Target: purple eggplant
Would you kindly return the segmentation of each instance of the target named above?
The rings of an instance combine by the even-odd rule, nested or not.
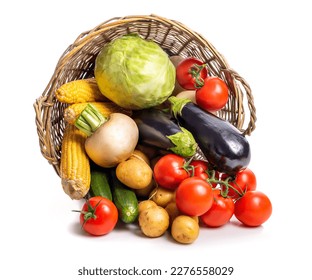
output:
[[[174,97],[169,97],[172,112],[179,124],[187,129],[191,132],[204,156],[213,167],[217,171],[231,175],[235,175],[239,171],[247,167],[251,158],[251,152],[249,143],[246,138],[237,128],[227,121],[220,118],[202,109],[197,105],[186,99],[182,99]]]
[[[193,156],[196,152],[197,144],[192,134],[188,130],[184,128],[179,126],[174,120],[170,113],[167,113],[159,109],[154,108],[150,108],[134,112],[133,118],[137,125],[139,130],[139,144],[146,145],[154,147],[165,150],[169,150],[177,154],[185,157],[189,157]]]

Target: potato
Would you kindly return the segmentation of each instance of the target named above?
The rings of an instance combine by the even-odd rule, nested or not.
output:
[[[129,187],[133,189],[141,189],[145,188],[151,183],[153,175],[153,172],[149,165],[143,160],[133,156],[132,155],[129,159],[122,162],[117,165],[116,171],[116,175],[119,180],[124,184]]]
[[[130,159],[134,157],[138,159],[140,159],[144,161],[149,165],[150,165],[150,161],[147,155],[140,150],[136,149],[131,156]]]
[[[169,215],[169,222],[171,227],[173,221],[177,216],[182,215],[182,213],[177,207],[175,201],[171,201],[165,208]],[[198,216],[189,216],[193,219],[198,223],[199,223],[199,219]]]
[[[192,243],[198,238],[199,234],[199,224],[192,217],[184,215],[180,215],[174,219],[172,224],[171,227],[171,234],[174,239],[178,242],[184,244],[188,244]]]
[[[151,207],[144,210],[140,213],[139,212],[139,217],[138,219],[140,228],[143,234],[149,237],[158,237],[164,234],[168,228],[169,226],[169,216],[167,212],[164,208],[159,206],[154,206],[156,207]]]
[[[199,224],[199,217],[197,216],[189,216],[193,219]]]
[[[143,211],[152,207],[156,207],[157,205],[154,201],[150,200],[142,200],[144,201],[140,201],[138,206],[139,208],[139,213],[143,212]]]
[[[154,190],[153,189],[150,195],[150,199],[152,200],[158,205],[162,207],[166,207],[166,206],[169,202],[173,200],[174,195],[174,191],[161,187],[157,186]]]
[[[169,225],[171,226],[173,221],[177,216],[181,215],[181,213],[177,207],[175,202],[174,201],[170,201],[172,202],[169,202],[165,208],[166,212],[167,211],[169,215]]]
[[[176,202],[176,190],[177,190],[176,188],[173,192],[173,196],[172,201],[175,202]]]
[[[149,198],[151,192],[155,187],[155,181],[152,177],[151,183],[146,187],[141,189],[136,189],[134,190],[137,196],[141,198]]]

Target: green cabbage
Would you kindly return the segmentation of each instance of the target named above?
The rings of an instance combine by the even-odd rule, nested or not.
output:
[[[98,54],[96,59],[94,72],[97,83],[102,94],[121,107],[129,109],[140,109],[152,107],[161,104],[171,95],[175,85],[175,68],[165,51],[155,42],[143,39],[136,34],[128,34],[114,40],[104,46]]]

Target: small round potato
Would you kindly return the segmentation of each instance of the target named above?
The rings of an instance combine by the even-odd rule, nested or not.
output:
[[[173,200],[174,192],[174,191],[161,187],[158,186],[151,192],[150,197],[156,204],[162,207],[166,207],[167,204]]]
[[[152,207],[158,206],[157,205],[154,201],[150,200],[142,200],[144,201],[140,201],[138,206],[139,208],[139,213],[143,212],[143,211]]]
[[[169,226],[169,216],[167,212],[164,208],[159,206],[154,206],[156,207],[151,207],[142,211],[139,215],[139,220],[138,218],[140,228],[143,234],[149,237],[158,237],[164,234],[168,228]]]
[[[175,202],[174,201],[170,201],[172,202],[169,202],[165,208],[165,210],[168,212],[169,216],[169,223],[171,227],[173,221],[177,216],[181,215],[181,213],[177,207]]]
[[[171,226],[171,234],[174,239],[178,242],[184,244],[188,244],[192,243],[198,238],[199,234],[199,226],[198,222],[193,219],[192,217],[184,215],[179,215],[181,216],[176,217],[173,222]]]
[[[116,169],[116,175],[119,180],[124,184],[129,187],[133,189],[140,189],[145,188],[150,184],[152,180],[153,172],[149,165],[143,160],[135,157],[132,157],[127,160],[120,163],[118,165]]]
[[[165,208],[166,212],[167,211],[169,215],[170,220],[169,218],[170,226],[171,226],[173,221],[177,216],[182,215],[181,211],[177,208],[175,201],[172,201],[168,203],[168,204]],[[199,223],[199,219],[198,216],[189,216],[193,219],[198,223]]]

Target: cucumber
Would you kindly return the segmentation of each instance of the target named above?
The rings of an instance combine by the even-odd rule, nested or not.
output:
[[[135,192],[131,189],[126,186],[121,182],[118,179],[116,175],[116,171],[117,170],[113,169],[110,176],[112,189],[113,199],[113,201],[117,208],[119,213],[119,218],[125,223],[130,223],[135,222],[138,216],[138,201]]]
[[[104,197],[112,201],[113,200],[112,195],[112,193],[110,187],[108,173],[105,171],[96,170],[92,170],[91,173],[90,193],[91,196],[99,196]]]

